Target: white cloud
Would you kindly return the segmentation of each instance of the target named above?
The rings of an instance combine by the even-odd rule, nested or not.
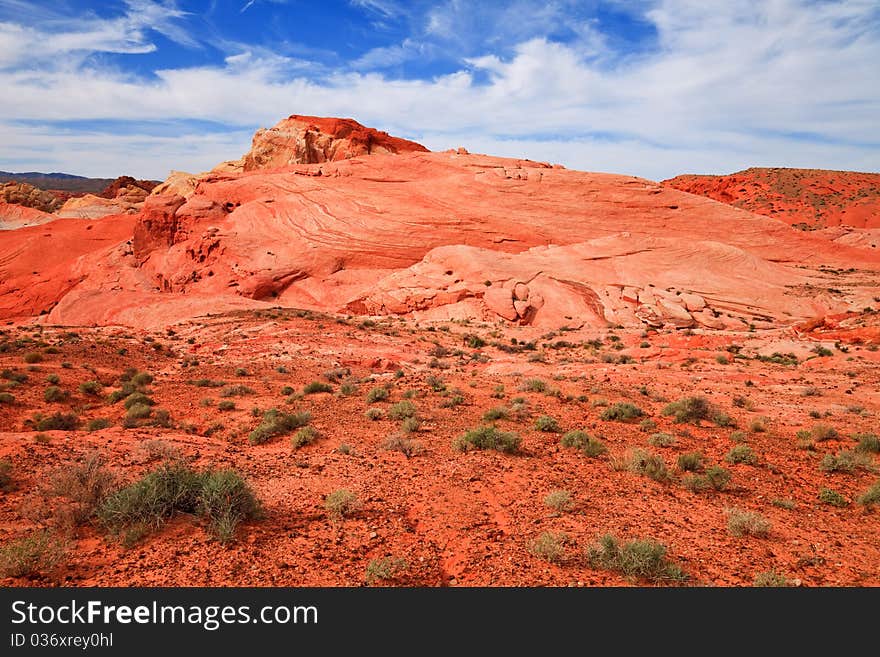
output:
[[[459,71],[430,80],[392,79],[369,70],[417,56],[426,45],[414,39],[369,52],[360,61],[319,78],[309,77],[308,63],[258,49],[232,54],[220,65],[157,71],[155,80],[136,79],[117,71],[77,66],[30,66],[0,71],[2,136],[7,143],[17,130],[14,120],[51,121],[110,118],[131,120],[204,119],[239,126],[270,125],[290,113],[348,116],[439,149],[463,145],[472,150],[549,160],[573,167],[622,172],[662,179],[683,171],[725,172],[758,164],[880,170],[877,122],[880,103],[880,11],[874,1],[854,0],[849,2],[660,0],[639,5],[657,33],[656,47],[633,54],[612,52],[599,23],[577,23],[578,38],[565,44],[539,37],[522,39],[512,50],[500,49],[464,59]],[[67,50],[151,47],[143,23],[131,18],[122,30],[116,23],[96,19],[73,30],[61,42]],[[118,156],[118,170],[130,170],[129,163],[145,166],[134,174],[156,176],[168,168],[186,168],[195,157],[189,150],[164,142],[162,150],[148,145],[149,156],[134,161],[122,146],[108,150],[106,167]],[[424,29],[439,32],[467,23],[467,3],[450,2],[425,15]],[[205,147],[216,161],[238,156],[247,146],[246,139],[210,137],[190,142]],[[22,52],[32,35],[18,25],[0,24],[0,57]],[[178,29],[166,6],[145,2],[130,3],[132,16],[165,16],[165,30]],[[535,16],[535,23],[552,21],[567,4],[545,2]],[[57,161],[76,173],[84,170],[62,151],[66,138],[55,151]],[[530,19],[524,0],[507,19],[511,23]],[[391,3],[359,2],[381,13]],[[215,156],[214,151],[226,145],[232,150]],[[119,136],[119,144],[131,143],[132,137]],[[109,143],[92,138],[95,146]]]

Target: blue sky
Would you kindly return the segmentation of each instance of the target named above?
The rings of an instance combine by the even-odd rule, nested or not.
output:
[[[578,169],[627,173],[658,179],[686,172],[722,173],[753,166],[796,166],[880,171],[880,5],[874,0],[629,0],[534,1],[264,0],[47,0],[0,0],[0,144],[0,169],[58,171],[110,177],[123,173],[162,179],[172,169],[199,171],[246,152],[253,131],[292,113],[345,116],[440,149],[464,145],[472,151],[553,161]]]

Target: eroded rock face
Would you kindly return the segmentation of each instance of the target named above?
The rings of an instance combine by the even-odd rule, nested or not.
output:
[[[308,164],[337,161],[365,155],[380,154],[396,154],[410,152],[427,152],[426,148],[414,142],[391,136],[384,132],[368,128],[353,120],[293,115],[270,128],[258,130],[254,137],[251,150],[242,158],[241,165],[244,171],[279,168],[295,164]]]
[[[31,208],[46,213],[53,213],[61,207],[62,201],[50,192],[39,189],[27,183],[19,182],[0,183],[0,202]]]
[[[346,157],[356,150],[320,150],[323,161],[236,172],[234,167],[195,176],[179,173],[155,188],[131,223],[132,229],[116,247],[97,253],[92,242],[108,231],[109,222],[97,222],[91,234],[62,224],[36,239],[28,227],[0,240],[0,277],[17,296],[0,305],[4,316],[19,316],[24,308],[46,307],[50,288],[58,295],[47,321],[65,325],[96,321],[164,325],[204,312],[275,304],[333,312],[407,315],[428,320],[468,318],[538,326],[622,326],[720,329],[788,325],[814,317],[869,307],[880,291],[867,275],[833,289],[819,265],[871,273],[880,270],[874,251],[858,248],[699,196],[634,177],[573,171],[538,162],[471,154],[462,150],[434,153],[419,150],[378,152],[370,145],[370,154]],[[55,274],[72,284],[42,289],[39,303],[30,299],[31,272],[16,265],[33,249],[51,249],[66,234],[64,248],[74,251]],[[294,139],[284,162],[297,152]],[[307,160],[318,152],[299,150]],[[328,127],[321,134],[343,134]]]
[[[55,215],[36,209],[16,204],[12,204],[0,201],[0,230],[14,230],[26,227],[39,225],[47,223],[57,218]]]

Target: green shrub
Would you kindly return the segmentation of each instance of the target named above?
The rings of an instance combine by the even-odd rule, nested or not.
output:
[[[539,432],[560,433],[561,429],[556,419],[550,416],[542,415],[537,418],[535,422],[535,427]]]
[[[376,421],[383,418],[384,414],[381,408],[369,408],[365,413],[366,418],[372,421]]]
[[[138,387],[144,387],[152,383],[154,379],[152,375],[146,372],[138,372],[132,376],[130,380],[132,384]]]
[[[327,393],[333,392],[333,388],[330,384],[319,381],[312,381],[304,386],[303,390],[303,394],[308,395],[310,394]]]
[[[345,517],[351,516],[359,510],[360,504],[356,494],[346,489],[339,489],[328,494],[325,500],[325,508],[330,516],[335,520],[340,520]]]
[[[597,457],[607,452],[607,448],[602,441],[591,436],[586,432],[579,430],[572,430],[563,435],[560,441],[561,445],[566,448],[574,448],[579,450],[585,455],[589,457]]]
[[[89,421],[87,425],[87,430],[92,432],[104,429],[112,426],[112,422],[108,419],[104,418],[96,418]]]
[[[141,403],[136,403],[127,407],[128,409],[125,418],[127,420],[138,420],[148,418],[152,412],[151,406]]]
[[[503,406],[499,406],[488,409],[483,415],[482,418],[484,422],[487,422],[499,420],[505,420],[509,418],[509,412],[507,408]]]
[[[544,532],[537,537],[529,542],[528,549],[531,554],[552,563],[558,564],[565,560],[565,546],[569,540],[567,534],[560,532]]]
[[[857,498],[857,502],[862,505],[870,508],[875,504],[880,503],[880,479],[878,479],[868,490]]]
[[[160,527],[177,513],[194,514],[206,520],[210,531],[221,543],[231,540],[239,523],[259,516],[259,504],[247,482],[234,470],[206,470],[199,472],[182,462],[164,464],[143,476],[140,480],[107,496],[98,508],[97,515],[102,525],[113,534],[120,535],[127,541],[140,536],[150,529]]]
[[[249,434],[249,442],[254,445],[262,444],[274,437],[288,434],[296,429],[308,425],[311,420],[311,414],[307,411],[299,413],[286,414],[274,409],[269,409],[263,415],[262,422]]]
[[[650,433],[655,431],[657,427],[656,423],[653,419],[649,418],[644,418],[639,424],[639,428],[641,432],[646,433]]]
[[[40,353],[36,352],[29,352],[24,354],[23,359],[25,363],[30,364],[34,364],[39,363],[43,361],[43,357]]]
[[[5,392],[0,392],[0,404],[11,404],[15,402],[15,397],[11,393]]]
[[[134,392],[126,397],[124,403],[124,408],[129,409],[134,406],[152,406],[156,403],[152,398],[141,392]]]
[[[415,456],[424,452],[424,448],[421,443],[415,440],[411,439],[399,434],[395,434],[387,437],[383,442],[381,447],[385,450],[402,452],[407,457]]]
[[[378,581],[386,581],[394,579],[398,574],[406,569],[408,563],[403,559],[389,556],[369,561],[367,566],[365,576],[368,584],[372,584]]]
[[[867,453],[854,451],[843,450],[834,455],[830,454],[825,455],[819,465],[820,469],[827,472],[839,472],[852,473],[859,469],[873,470],[873,460]]]
[[[845,497],[836,491],[835,490],[824,487],[820,489],[818,496],[819,501],[837,507],[844,507],[848,506],[849,502]]]
[[[189,384],[198,387],[204,387],[217,388],[222,387],[226,385],[226,381],[219,381],[208,379],[199,379],[194,381],[188,381]]]
[[[117,478],[106,466],[106,461],[98,452],[92,451],[86,453],[75,463],[60,467],[51,474],[49,480],[49,492],[56,497],[64,497],[70,502],[73,520],[79,524],[88,520],[94,515],[97,508],[111,491]]]
[[[758,573],[754,579],[753,586],[756,587],[790,587],[794,585],[785,575],[774,570]]]
[[[220,393],[220,397],[247,396],[256,394],[255,390],[245,385],[235,385],[233,386],[229,386],[223,389]]]
[[[7,491],[11,489],[12,485],[12,463],[7,459],[2,459],[0,462],[0,490]]]
[[[673,435],[665,432],[657,432],[648,437],[648,442],[651,446],[660,447],[669,447],[675,445],[677,441]]]
[[[669,404],[661,411],[664,416],[673,416],[675,421],[679,423],[689,422],[696,425],[703,420],[709,420],[720,426],[730,426],[734,423],[731,418],[719,410],[703,396],[690,396]]]
[[[297,391],[292,386],[286,385],[281,388],[280,393],[280,394],[284,396],[288,396],[292,395]]]
[[[401,424],[401,430],[405,433],[414,433],[418,431],[421,425],[421,422],[418,417],[406,417]]]
[[[669,480],[669,474],[663,458],[660,456],[641,449],[636,449],[632,451],[627,460],[627,469],[632,472],[646,476],[656,481],[663,482]]]
[[[4,577],[30,577],[50,572],[63,558],[65,550],[63,543],[46,530],[41,530],[22,538],[10,541],[0,548],[0,574]]]
[[[48,417],[38,414],[33,418],[33,425],[35,430],[40,431],[63,430],[76,430],[80,422],[78,416],[74,413],[64,414],[57,412]]]
[[[698,472],[702,470],[704,466],[704,456],[699,452],[688,452],[679,455],[677,459],[677,466],[681,471],[690,472]]]
[[[44,392],[44,400],[49,403],[62,402],[69,398],[69,393],[61,389],[60,387],[52,385],[46,388]]]
[[[757,457],[750,446],[746,444],[738,444],[731,449],[725,457],[726,461],[732,464],[736,464],[740,463],[744,464],[753,465],[757,462]]]
[[[771,505],[788,510],[792,510],[796,508],[797,504],[793,500],[787,499],[776,498],[771,501]]]
[[[521,384],[519,388],[521,391],[542,393],[547,390],[547,384],[543,380],[534,378],[536,379],[527,379]]]
[[[417,412],[417,408],[411,401],[403,400],[390,406],[387,411],[387,418],[394,420],[401,420],[415,417]]]
[[[46,382],[52,385],[58,385],[60,382],[60,377],[56,374],[53,373],[46,376]]]
[[[880,453],[880,437],[872,433],[861,433],[853,436],[853,438],[859,442],[855,448],[857,452],[868,453]]]
[[[384,401],[388,399],[390,395],[388,388],[384,387],[375,387],[368,392],[366,399],[367,403],[372,404],[377,402]]]
[[[822,442],[828,440],[837,440],[840,436],[836,429],[826,424],[819,423],[812,427],[807,435],[809,437],[816,442]],[[798,437],[803,439],[801,432],[798,432]]]
[[[79,391],[84,394],[92,396],[96,396],[100,394],[103,390],[103,386],[100,382],[93,380],[81,383],[79,387]]]
[[[492,426],[483,426],[478,428],[469,430],[464,434],[456,438],[453,442],[453,449],[460,451],[466,451],[471,448],[482,450],[490,449],[512,454],[517,451],[521,443],[521,439],[519,435],[513,432],[503,432]]]
[[[306,426],[301,428],[295,433],[291,439],[291,446],[295,449],[311,444],[319,438],[320,434],[313,426]]]
[[[357,393],[358,389],[357,385],[351,382],[344,382],[340,387],[337,394],[340,396],[352,396]]]
[[[684,487],[694,492],[701,492],[712,489],[718,491],[722,491],[726,489],[731,479],[731,475],[727,469],[717,465],[713,465],[706,469],[704,473],[700,474],[689,474],[683,480]]]
[[[771,523],[765,517],[758,513],[753,511],[745,511],[735,508],[727,510],[728,516],[728,529],[732,535],[738,537],[751,536],[763,538],[768,536],[771,528]]]
[[[650,539],[629,541],[621,545],[617,538],[610,534],[601,537],[596,545],[588,550],[587,557],[593,567],[616,571],[628,577],[644,579],[654,582],[682,582],[688,577],[681,568],[667,557],[667,548],[662,544]]]
[[[619,402],[611,406],[604,409],[600,415],[601,419],[607,421],[629,422],[644,415],[644,412],[637,406],[628,402]]]
[[[547,494],[544,499],[544,504],[558,513],[562,513],[571,509],[572,507],[572,495],[570,491],[559,489],[558,490],[554,490]]]
[[[235,410],[236,406],[235,402],[230,400],[221,400],[217,405],[217,409],[223,412]]]

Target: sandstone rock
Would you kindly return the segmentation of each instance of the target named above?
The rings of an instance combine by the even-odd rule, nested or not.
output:
[[[529,287],[523,283],[516,283],[513,292],[515,300],[525,300],[529,298]]]
[[[427,152],[426,148],[414,142],[390,136],[386,133],[365,127],[354,120],[292,115],[271,128],[258,130],[254,137],[251,149],[243,158],[243,171],[279,168],[294,164],[306,164],[337,161],[364,155],[413,152]]]
[[[516,320],[519,315],[514,306],[514,299],[510,290],[493,286],[487,289],[483,297],[484,302],[487,308],[498,315],[510,321]]]
[[[118,214],[133,214],[139,211],[147,193],[138,187],[127,192],[131,195],[126,197],[127,189],[119,190],[123,193],[116,198],[110,199],[95,195],[89,194],[68,199],[57,213],[58,217],[65,218],[93,219]]]
[[[27,183],[12,181],[8,182],[0,182],[0,202],[17,205],[37,210],[46,213],[53,213],[61,207],[62,201],[50,192],[39,189]]]
[[[699,311],[706,307],[706,301],[700,296],[692,293],[683,292],[679,295],[681,300],[688,311]]]

